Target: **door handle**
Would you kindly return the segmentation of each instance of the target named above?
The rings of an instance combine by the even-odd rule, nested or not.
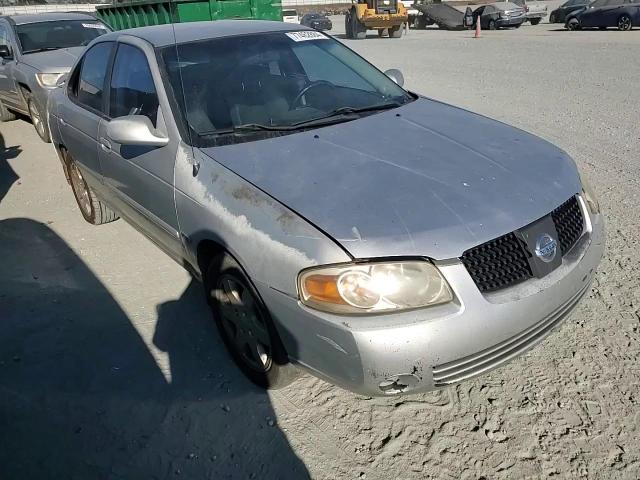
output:
[[[111,144],[106,138],[102,137],[100,139],[100,145],[103,151],[108,152],[110,152],[112,147],[111,148]]]

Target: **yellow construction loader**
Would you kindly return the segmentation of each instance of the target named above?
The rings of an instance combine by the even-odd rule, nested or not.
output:
[[[377,30],[379,36],[383,36],[386,30],[390,38],[401,38],[403,28],[408,20],[408,11],[400,0],[357,0],[352,6],[345,16],[345,29],[347,38],[352,39],[362,39],[366,38],[367,30]]]

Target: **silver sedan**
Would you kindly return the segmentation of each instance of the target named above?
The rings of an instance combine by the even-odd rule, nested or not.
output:
[[[388,395],[431,390],[465,380],[499,366],[537,344],[564,320],[588,291],[604,249],[603,219],[595,196],[583,182],[573,160],[555,146],[515,128],[405,90],[400,71],[381,72],[333,38],[304,27],[277,22],[221,21],[149,27],[106,34],[93,42],[72,70],[65,86],[53,94],[49,112],[53,142],[84,218],[95,225],[122,217],[202,281],[216,322],[232,357],[252,381],[267,388],[282,387],[296,377],[297,366],[341,387],[367,395]]]

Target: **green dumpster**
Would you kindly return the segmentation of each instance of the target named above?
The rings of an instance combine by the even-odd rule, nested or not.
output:
[[[225,19],[258,19],[282,21],[282,15],[281,0],[150,0],[124,0],[108,6],[101,6],[96,8],[97,16],[115,30],[162,24]]]

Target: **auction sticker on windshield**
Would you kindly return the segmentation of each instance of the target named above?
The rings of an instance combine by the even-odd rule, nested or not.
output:
[[[328,39],[328,37],[317,31],[299,31],[295,32],[291,32],[285,33],[288,37],[297,42],[312,40],[319,40]]]
[[[88,24],[84,23],[81,25],[85,28],[91,28],[95,29],[106,30],[105,26],[100,24]]]

